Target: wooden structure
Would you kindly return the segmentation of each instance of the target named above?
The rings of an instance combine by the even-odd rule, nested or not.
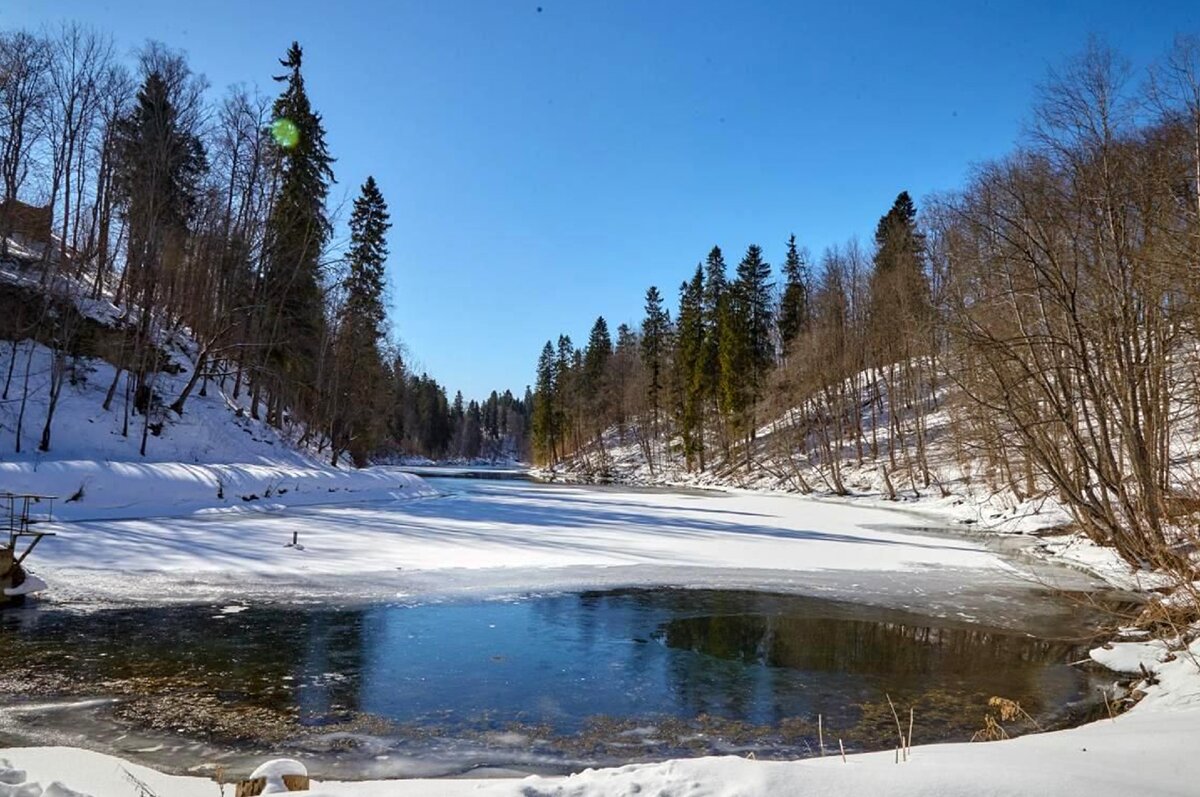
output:
[[[8,511],[8,526],[6,538],[0,536],[0,607],[23,602],[23,595],[12,597],[6,594],[5,590],[21,586],[26,579],[22,564],[43,537],[53,536],[53,533],[32,529],[39,520],[31,516],[31,507],[44,502],[48,502],[47,519],[51,515],[53,496],[29,494],[0,493],[0,503],[6,503]],[[27,543],[22,551],[20,547]]]
[[[52,241],[53,214],[51,206],[35,206],[19,201],[8,202],[0,201],[0,232],[19,238],[25,244],[51,245]]]

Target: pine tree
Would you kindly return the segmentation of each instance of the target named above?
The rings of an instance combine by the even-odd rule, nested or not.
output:
[[[375,345],[385,337],[386,310],[383,303],[385,287],[385,265],[388,253],[386,235],[391,226],[386,202],[373,177],[369,176],[361,188],[360,196],[355,199],[349,223],[350,243],[348,254],[349,273],[346,279],[346,300],[342,314],[342,324],[351,324],[361,332],[363,341]]]
[[[354,203],[350,221],[350,246],[347,254],[348,270],[344,283],[345,301],[339,310],[335,346],[336,358],[334,365],[340,395],[335,403],[332,427],[334,465],[341,450],[349,449],[356,464],[361,466],[381,439],[384,430],[380,423],[379,405],[385,386],[385,371],[379,343],[385,338],[386,312],[383,301],[385,286],[385,265],[388,252],[385,237],[390,226],[387,205],[373,177],[368,177]]]
[[[333,176],[320,116],[312,110],[301,73],[302,49],[294,42],[281,63],[288,71],[274,80],[286,84],[283,92],[274,103],[272,131],[280,181],[268,223],[263,295],[265,310],[262,333],[265,361],[275,380],[275,410],[271,415],[278,424],[286,392],[297,404],[295,411],[311,411],[311,400],[304,397],[315,388],[317,359],[324,334],[324,300],[319,261],[331,231],[325,202]]]
[[[702,265],[698,264],[692,280],[680,286],[680,304],[677,322],[676,356],[674,361],[676,386],[678,391],[679,429],[683,439],[686,464],[689,470],[695,465],[704,470],[704,401],[703,389],[705,341],[705,332],[703,314],[704,273]]]
[[[737,286],[745,317],[746,346],[749,354],[751,400],[755,402],[761,399],[765,388],[767,374],[774,363],[774,348],[771,334],[774,315],[772,300],[774,284],[771,280],[771,266],[763,260],[761,247],[750,245],[745,256],[737,267]]]
[[[631,387],[634,383],[635,374],[640,358],[640,345],[637,335],[628,324],[622,323],[617,327],[617,337],[613,356],[610,362],[610,385],[613,396],[613,412],[619,435],[623,438],[626,431],[626,422],[630,413]]]
[[[568,452],[568,437],[575,438],[575,417],[573,410],[577,397],[578,371],[574,369],[575,351],[571,338],[567,335],[559,335],[557,342],[557,348],[555,361],[554,394],[556,403],[555,410],[555,426],[561,446],[560,453],[565,456]]]
[[[607,424],[610,413],[611,397],[607,382],[609,364],[612,354],[612,343],[606,320],[602,316],[597,318],[590,333],[583,364],[582,387],[583,396],[591,422],[592,432],[598,438]]]
[[[554,379],[555,369],[554,346],[547,340],[537,364],[537,390],[528,397],[533,404],[533,441],[534,453],[544,462],[549,462],[552,466],[557,460],[557,428],[555,410],[558,401],[554,394]]]
[[[705,335],[702,390],[709,401],[714,405],[718,403],[720,365],[719,360],[719,350],[721,335],[721,322],[724,315],[723,306],[727,297],[728,285],[726,273],[727,267],[719,247],[714,246],[707,257],[705,265],[705,278],[702,315]]]
[[[737,269],[737,278],[728,290],[720,323],[719,354],[720,411],[745,438],[747,461],[750,456],[750,445],[755,432],[754,410],[764,393],[767,375],[774,361],[774,351],[771,335],[772,318],[770,268],[762,258],[761,248],[752,244]]]
[[[783,269],[785,277],[785,285],[780,305],[778,327],[782,350],[785,357],[792,342],[807,327],[810,314],[810,290],[811,278],[806,260],[797,248],[795,236],[791,235],[788,242],[787,253]]]
[[[931,322],[932,313],[929,284],[924,268],[925,240],[917,226],[916,209],[908,193],[900,192],[889,211],[879,221],[875,235],[876,250],[871,285],[871,308],[875,334],[883,357],[888,360],[898,357]]]
[[[670,328],[669,316],[663,306],[662,299],[657,287],[652,286],[647,290],[645,304],[645,317],[642,324],[641,354],[644,365],[647,372],[647,399],[651,410],[654,433],[657,437],[664,382],[666,358],[668,351]]]
[[[717,358],[718,369],[716,380],[718,410],[727,425],[735,424],[744,413],[749,402],[749,390],[750,355],[747,345],[749,336],[747,320],[749,316],[741,282],[736,281],[726,289],[720,303],[716,331],[718,335]]]

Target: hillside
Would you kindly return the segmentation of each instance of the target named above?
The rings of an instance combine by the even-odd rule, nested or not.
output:
[[[686,466],[682,440],[669,421],[658,438],[649,433],[646,423],[614,426],[552,466],[537,471],[543,478],[572,482],[685,487],[791,493],[876,506],[901,506],[928,516],[930,523],[1001,535],[1019,542],[1028,553],[1082,568],[1122,588],[1143,589],[1161,584],[1162,576],[1151,569],[1132,568],[1112,549],[1095,544],[1075,526],[1070,509],[1036,473],[1016,484],[979,452],[965,448],[956,433],[956,394],[944,381],[937,390],[926,384],[920,399],[893,420],[885,410],[874,414],[867,409],[873,402],[886,405],[887,381],[880,372],[870,368],[836,386],[851,398],[844,403],[861,409],[857,442],[848,435],[839,443],[823,446],[820,406],[805,401],[761,422],[751,442],[723,448],[715,434],[707,437],[711,458],[704,469]],[[911,442],[892,443],[895,430],[911,441],[919,428],[928,475],[914,463]],[[1194,453],[1194,435],[1175,440],[1181,480]]]
[[[180,514],[200,509],[230,506],[270,506],[367,500],[428,491],[417,478],[393,472],[331,467],[297,442],[305,430],[297,424],[284,433],[249,415],[246,389],[235,399],[231,375],[197,381],[179,412],[172,407],[192,380],[198,345],[185,328],[156,331],[158,365],[146,414],[136,409],[125,372],[118,380],[117,366],[128,334],[127,310],[112,303],[112,297],[89,298],[83,285],[71,279],[60,279],[50,289],[41,285],[35,254],[10,243],[10,257],[0,264],[0,308],[6,311],[0,326],[0,379],[4,379],[0,408],[0,490],[57,495],[54,516],[64,519]],[[42,340],[12,335],[22,327],[20,315],[48,295],[54,323],[33,325]],[[47,450],[40,447],[57,384]],[[105,409],[115,379],[116,389]]]

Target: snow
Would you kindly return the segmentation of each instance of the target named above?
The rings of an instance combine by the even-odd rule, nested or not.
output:
[[[3,591],[6,596],[13,597],[31,595],[47,590],[48,586],[45,581],[38,577],[30,574],[25,579],[20,586],[5,588]]]
[[[0,443],[7,449],[5,460],[31,462],[85,460],[192,463],[238,462],[277,465],[312,466],[318,463],[308,454],[293,447],[289,439],[270,426],[248,416],[245,390],[238,402],[221,390],[218,382],[210,383],[205,397],[197,386],[185,403],[182,416],[165,409],[152,409],[151,422],[164,424],[160,435],[149,434],[145,456],[139,454],[143,416],[130,415],[128,435],[124,435],[124,381],[120,383],[110,410],[102,409],[114,372],[112,365],[100,359],[78,357],[63,387],[54,415],[50,451],[41,453],[37,448],[47,411],[52,352],[42,345],[26,339],[17,343],[15,369],[7,400],[0,400]],[[154,388],[167,405],[180,394],[193,369],[188,355],[193,345],[185,340],[170,348],[180,373],[160,372]],[[29,394],[22,427],[20,455],[13,452],[27,357],[30,371]],[[13,352],[10,342],[0,342],[0,377],[7,373]]]
[[[978,540],[926,531],[927,519],[890,508],[852,506],[797,496],[659,493],[503,482],[442,481],[437,487],[454,493],[431,498],[435,488],[415,476],[384,467],[354,474],[358,478],[408,485],[397,494],[425,499],[286,507],[275,512],[207,511],[163,518],[171,504],[187,505],[183,498],[112,510],[151,517],[104,517],[108,505],[77,513],[87,518],[52,524],[57,536],[46,539],[38,550],[37,570],[69,597],[73,584],[87,584],[93,596],[148,599],[199,585],[279,585],[306,593],[315,588],[414,598],[458,589],[506,591],[640,585],[729,586],[823,592],[839,584],[849,595],[868,595],[874,582],[911,598],[927,591],[1032,580],[1030,575]],[[180,494],[208,478],[206,469],[188,468]],[[130,479],[148,478],[144,465],[130,471]],[[901,574],[923,574],[916,585]],[[297,532],[302,549],[287,546]]]
[[[1028,497],[1018,497],[1005,485],[995,485],[982,475],[963,468],[954,452],[949,430],[951,417],[943,402],[943,408],[927,413],[928,455],[933,483],[928,488],[893,475],[896,491],[894,499],[887,494],[882,473],[889,433],[885,417],[879,421],[880,457],[858,463],[849,445],[843,452],[841,474],[849,495],[836,495],[820,470],[802,456],[790,463],[779,454],[774,435],[783,434],[790,424],[788,413],[759,429],[753,471],[747,472],[740,457],[733,463],[711,463],[707,471],[690,471],[661,442],[654,446],[655,467],[648,465],[643,445],[628,431],[623,435],[613,428],[605,432],[603,448],[586,449],[553,469],[534,469],[534,475],[550,480],[588,482],[599,476],[623,485],[715,489],[737,493],[788,495],[802,494],[793,473],[798,470],[813,490],[805,496],[860,507],[895,509],[925,517],[927,525],[962,528],[1017,540],[1026,553],[1041,559],[1078,568],[1119,589],[1138,591],[1165,586],[1160,574],[1132,569],[1114,550],[1097,545],[1079,532],[1047,534],[1073,522],[1070,513],[1047,491]],[[858,377],[860,383],[867,384],[868,371]]]
[[[249,779],[253,780],[261,778],[266,781],[261,794],[282,793],[289,791],[287,784],[282,780],[286,776],[297,776],[306,777],[308,773],[303,764],[293,759],[274,759],[259,766],[250,774]]]
[[[188,514],[275,510],[288,506],[430,497],[437,494],[419,476],[388,469],[342,470],[311,464],[197,464],[174,462],[113,462],[83,460],[43,462],[0,462],[0,491],[31,492],[59,497],[53,504],[53,519],[67,521],[181,516]],[[45,518],[52,508],[40,505],[34,511]]]
[[[1160,663],[1167,661],[1174,657],[1165,641],[1156,639],[1142,642],[1114,642],[1102,647],[1091,650],[1089,656],[1107,668],[1116,672],[1138,674],[1144,670],[1153,672]]]

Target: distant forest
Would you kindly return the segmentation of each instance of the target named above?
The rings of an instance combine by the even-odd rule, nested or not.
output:
[[[952,451],[962,473],[978,472],[1020,500],[1050,491],[1071,509],[1082,529],[1136,563],[1171,561],[1171,547],[1197,528],[1196,436],[1200,373],[1200,41],[1183,37],[1147,75],[1134,75],[1119,56],[1096,42],[1045,81],[1025,140],[1009,157],[976,167],[964,188],[925,199],[921,211],[906,192],[881,214],[869,246],[853,242],[826,250],[814,261],[791,236],[778,274],[757,245],[747,246],[730,272],[726,253],[715,246],[680,283],[673,315],[659,287],[648,288],[641,325],[611,330],[603,317],[596,319],[586,342],[578,346],[565,334],[547,341],[538,360],[532,426],[535,455],[541,463],[572,462],[582,451],[602,463],[606,445],[633,437],[650,469],[670,460],[694,471],[779,467],[799,489],[848,493],[841,469],[848,463],[878,462],[887,490],[937,488],[928,453],[928,420],[934,412],[948,412]],[[769,424],[774,450],[755,445]]]
[[[328,197],[336,161],[326,147],[324,126],[305,89],[302,48],[294,42],[278,63],[274,98],[237,85],[213,103],[204,79],[192,71],[183,54],[158,43],[147,44],[129,64],[116,56],[111,36],[70,24],[44,32],[0,32],[0,234],[9,262],[30,261],[29,248],[9,252],[9,238],[35,244],[38,279],[46,292],[41,302],[8,295],[3,333],[12,345],[4,398],[30,380],[16,366],[18,341],[34,339],[55,349],[47,417],[26,420],[22,395],[16,447],[23,422],[43,424],[40,449],[52,449],[56,399],[69,372],[67,339],[77,340],[78,330],[65,328],[89,299],[109,298],[123,310],[124,337],[107,355],[118,367],[104,407],[123,397],[140,423],[126,424],[126,434],[140,434],[144,454],[155,408],[182,414],[192,389],[215,379],[254,417],[286,430],[334,463],[348,456],[361,465],[374,458],[407,455],[435,457],[521,457],[530,413],[528,397],[493,393],[481,401],[448,400],[444,389],[431,376],[411,370],[390,338],[384,305],[388,205],[373,177],[365,176],[349,217],[349,244],[335,249]],[[194,376],[180,395],[162,396],[155,389],[164,335],[183,330],[196,341]]]

